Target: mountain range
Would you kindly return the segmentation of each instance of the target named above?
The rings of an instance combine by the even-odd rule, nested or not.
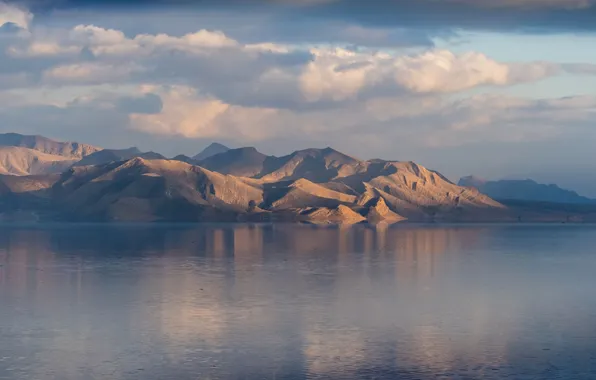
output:
[[[527,188],[528,184],[502,183],[497,193],[494,185],[468,177],[455,184],[439,173],[412,162],[357,159],[330,148],[301,150],[279,157],[266,155],[251,147],[231,149],[216,143],[193,157],[181,155],[169,159],[155,152],[143,152],[136,148],[113,150],[75,143],[61,143],[43,137],[6,134],[0,136],[0,215],[3,220],[123,222],[276,221],[300,221],[314,223],[392,223],[405,220],[423,222],[451,221],[455,222],[496,221],[596,221],[596,210],[589,201],[579,202],[580,195],[573,196],[564,190],[536,184],[532,189],[523,191],[503,190],[506,186]],[[524,197],[510,198],[511,194]]]

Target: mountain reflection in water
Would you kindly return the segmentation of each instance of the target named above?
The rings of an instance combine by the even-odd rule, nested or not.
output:
[[[196,226],[102,226],[4,227],[0,232],[0,379],[165,379],[500,379],[508,377],[518,379],[596,379],[596,301],[592,294],[596,284],[596,226],[518,226],[461,225],[457,226],[386,226],[320,227],[301,225],[212,225]]]

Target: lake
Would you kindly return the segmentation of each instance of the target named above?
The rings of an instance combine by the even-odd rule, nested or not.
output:
[[[284,224],[274,225],[209,225],[163,225],[101,226],[96,225],[0,226],[0,379],[144,379],[422,379],[596,379],[596,225],[420,225],[329,227]]]

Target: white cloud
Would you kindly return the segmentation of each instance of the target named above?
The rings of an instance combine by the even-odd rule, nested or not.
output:
[[[78,42],[82,44],[94,46],[99,45],[119,45],[124,43],[127,39],[124,33],[118,30],[104,28],[93,25],[77,25],[70,31],[69,38],[71,42]]]
[[[6,24],[11,23],[16,25],[24,29],[28,29],[33,16],[30,12],[19,7],[14,6],[0,1],[0,28]]]
[[[506,85],[512,82],[509,75],[510,67],[506,64],[497,62],[480,53],[470,52],[458,56],[449,51],[440,50],[425,53],[421,55],[405,57],[395,60],[395,81],[404,87],[418,93],[437,92],[453,92],[475,87],[481,85]]]
[[[300,88],[307,101],[312,102],[323,100],[341,101],[353,97],[368,84],[372,81],[367,77],[371,72],[375,73],[373,63],[370,59],[375,57],[366,57],[353,52],[342,49],[326,50],[313,49],[314,60],[306,66],[300,78]]]
[[[8,49],[12,56],[62,56],[66,54],[80,53],[83,49],[87,49],[97,57],[107,59],[120,56],[145,56],[158,52],[164,53],[177,50],[192,53],[203,53],[215,49],[239,47],[238,42],[225,36],[222,32],[201,30],[178,37],[165,34],[140,34],[129,39],[121,30],[109,29],[93,25],[78,25],[67,31],[41,28],[32,32],[24,45],[21,39]],[[273,44],[256,44],[250,46],[250,50],[261,50],[268,49],[276,52],[280,50]]]
[[[140,34],[128,39],[123,32],[112,29],[106,29],[92,25],[79,25],[73,28],[66,43],[77,44],[87,47],[97,56],[108,55],[127,55],[150,54],[159,49],[166,50],[176,50],[199,53],[205,50],[239,46],[236,41],[225,36],[222,32],[201,30],[178,37],[162,34],[151,35],[147,34]]]
[[[339,101],[355,97],[363,91],[383,90],[390,86],[395,87],[394,92],[405,91],[413,93],[445,93],[462,91],[480,86],[502,86],[537,81],[556,74],[559,70],[558,66],[544,62],[520,63],[504,63],[496,61],[481,53],[471,52],[457,55],[447,50],[431,50],[420,54],[397,56],[385,53],[365,54],[339,49],[313,51],[315,58],[305,69],[301,77],[301,88],[307,100],[313,102],[328,99]]]
[[[191,138],[234,138],[248,141],[261,140],[272,136],[276,133],[271,130],[271,126],[261,123],[267,119],[276,115],[279,111],[273,109],[244,107],[231,105],[212,97],[200,95],[192,88],[185,86],[170,86],[166,88],[151,86],[145,86],[142,91],[159,94],[163,104],[161,112],[156,114],[130,114],[131,125],[135,129],[158,135],[176,135]]]

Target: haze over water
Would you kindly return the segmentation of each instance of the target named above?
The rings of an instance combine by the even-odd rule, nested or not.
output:
[[[222,225],[195,226],[37,226],[0,228],[0,379],[423,379],[596,379],[596,225],[491,225],[314,227],[303,225]]]

